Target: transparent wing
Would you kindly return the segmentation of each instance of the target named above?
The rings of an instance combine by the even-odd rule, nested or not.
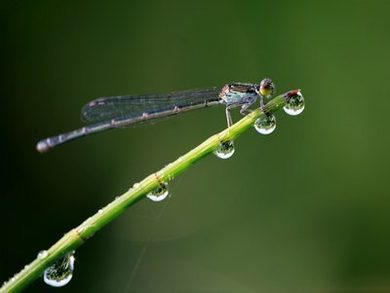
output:
[[[85,105],[82,109],[81,114],[83,120],[90,123],[84,127],[68,132],[41,140],[37,145],[37,150],[41,152],[45,152],[57,146],[79,138],[111,129],[132,126],[140,123],[144,123],[173,116],[180,113],[208,106],[218,105],[222,99],[219,98],[220,88],[215,87],[207,89],[190,90],[158,95],[136,95],[109,97],[105,97],[94,100]]]
[[[120,120],[141,117],[144,115],[148,115],[172,110],[186,108],[204,103],[206,105],[210,102],[214,102],[219,100],[219,96],[220,88],[214,86],[214,88],[189,90],[169,93],[165,94],[133,95],[106,97],[99,98],[88,103],[81,109],[81,117],[83,121],[90,122],[99,122],[111,120]]]

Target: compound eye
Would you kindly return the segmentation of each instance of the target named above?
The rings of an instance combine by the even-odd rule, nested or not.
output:
[[[271,97],[273,94],[275,90],[275,88],[274,84],[272,80],[268,78],[264,79],[263,79],[260,84],[260,87],[259,91],[261,95],[267,98]]]

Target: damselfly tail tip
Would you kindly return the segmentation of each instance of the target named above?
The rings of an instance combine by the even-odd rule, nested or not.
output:
[[[37,151],[41,153],[45,153],[45,152],[49,151],[50,147],[50,146],[47,142],[46,140],[41,140],[43,141],[39,141],[36,146]]]

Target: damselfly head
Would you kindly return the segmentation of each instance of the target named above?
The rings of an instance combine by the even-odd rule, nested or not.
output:
[[[268,98],[270,97],[274,94],[275,90],[275,86],[272,80],[268,78],[264,78],[260,83],[259,93],[264,97]]]

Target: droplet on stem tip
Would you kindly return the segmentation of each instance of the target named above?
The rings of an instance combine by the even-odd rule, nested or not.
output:
[[[305,103],[304,98],[300,90],[290,92],[287,102],[283,109],[289,115],[295,116],[298,115],[303,112],[303,111],[305,107]]]

